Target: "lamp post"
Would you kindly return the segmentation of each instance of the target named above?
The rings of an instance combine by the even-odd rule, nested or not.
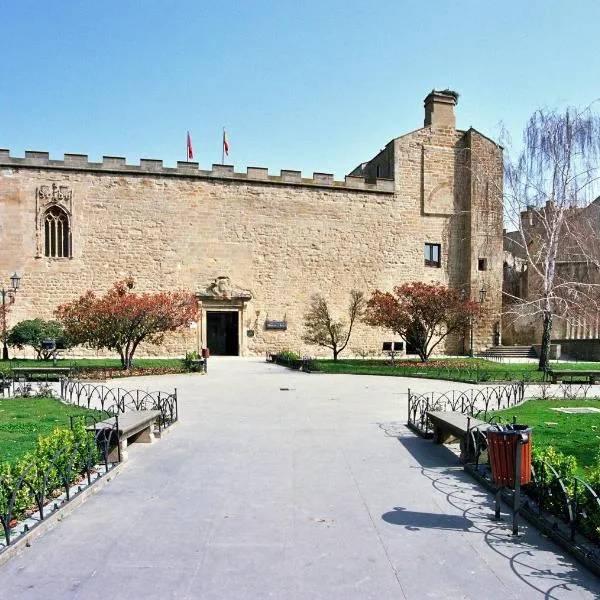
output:
[[[473,315],[474,314],[470,313],[469,318],[469,330],[470,334],[469,355],[470,359],[474,357],[474,320]],[[482,304],[485,300],[487,292],[485,285],[483,285],[479,292],[479,303]],[[464,288],[461,292],[461,298],[463,301],[466,300],[466,291]]]
[[[4,288],[0,289],[0,293],[2,297],[2,333],[3,343],[2,360],[8,360],[7,331],[7,304],[6,299],[9,298],[9,304],[13,304],[16,293],[20,285],[21,278],[15,273],[10,278],[11,286],[8,290]]]

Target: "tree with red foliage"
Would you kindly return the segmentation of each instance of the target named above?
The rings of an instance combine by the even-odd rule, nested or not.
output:
[[[478,317],[482,311],[481,304],[463,298],[460,292],[439,284],[430,284],[419,282],[413,282],[394,287],[394,293],[376,290],[368,301],[364,320],[367,324],[391,330],[403,338],[407,343],[412,345],[423,362],[427,361],[433,350],[449,335],[469,325],[471,319]]]
[[[195,320],[197,307],[195,296],[188,292],[165,292],[137,294],[132,291],[134,287],[134,279],[130,277],[115,283],[104,296],[98,297],[92,291],[88,291],[78,299],[59,306],[55,314],[63,326],[67,336],[74,344],[84,344],[92,348],[115,350],[119,353],[123,368],[131,368],[133,355],[141,341],[156,345],[162,343],[165,332],[177,330]]]

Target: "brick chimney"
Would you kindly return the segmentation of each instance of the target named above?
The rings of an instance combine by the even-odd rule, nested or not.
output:
[[[442,91],[434,90],[428,94],[424,101],[425,113],[424,126],[430,126],[434,128],[450,128],[455,129],[455,119],[454,108],[457,103],[459,95],[457,92],[447,89]]]

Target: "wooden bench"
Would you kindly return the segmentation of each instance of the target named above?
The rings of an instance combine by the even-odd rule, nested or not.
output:
[[[441,444],[446,443],[454,439],[460,440],[461,444],[461,455],[460,457],[463,462],[471,459],[473,450],[468,442],[467,437],[471,432],[476,431],[484,434],[491,425],[486,422],[456,411],[427,411],[426,416],[434,426],[434,435],[433,439],[434,443]]]
[[[596,384],[600,378],[600,370],[560,370],[548,369],[546,372],[551,379],[552,383],[555,384],[559,379],[563,382],[571,382],[573,379],[582,378],[586,379],[589,384]]]
[[[115,432],[116,421],[115,417],[108,418],[95,424],[86,427],[89,431],[102,432],[109,437],[109,451],[108,458],[109,462],[115,462],[119,461],[119,454],[121,462],[128,460],[128,445],[135,442],[146,443],[151,443],[155,441],[154,430],[154,423],[157,417],[161,414],[159,410],[145,410],[141,411],[130,411],[118,414],[118,432],[116,432],[117,440],[112,440],[112,432]]]

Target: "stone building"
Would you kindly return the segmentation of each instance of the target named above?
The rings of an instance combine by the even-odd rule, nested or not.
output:
[[[600,236],[600,197],[586,206],[562,209],[561,222],[563,226],[558,227],[558,211],[551,201],[540,207],[530,206],[520,214],[520,230],[504,233],[504,251],[503,344],[527,345],[540,344],[542,335],[543,279],[539,274],[543,269],[550,235],[556,236],[559,240],[554,283],[552,341],[567,356],[596,360],[600,359],[600,316],[598,309],[600,302]]]
[[[216,165],[209,171],[192,162],[178,162],[176,168],[165,167],[160,160],[141,159],[139,165],[130,165],[122,158],[105,156],[100,163],[89,162],[87,155],[65,154],[63,160],[51,159],[46,152],[26,152],[24,158],[12,157],[8,150],[0,150],[0,272],[5,279],[16,269],[23,279],[10,317],[12,323],[29,317],[51,318],[57,305],[90,289],[103,293],[116,280],[132,274],[140,291],[184,289],[196,292],[201,310],[200,325],[170,338],[164,347],[142,349],[148,354],[181,354],[198,346],[208,346],[213,354],[254,355],[286,348],[306,354],[327,354],[327,350],[303,345],[303,316],[312,294],[321,292],[340,315],[346,310],[350,290],[390,290],[394,285],[415,280],[448,284],[478,299],[481,287],[486,288],[487,317],[474,324],[475,350],[491,345],[501,309],[502,261],[502,148],[474,129],[455,129],[456,93],[447,90],[431,92],[425,99],[424,127],[391,140],[381,152],[339,181],[322,172],[306,179],[299,171],[285,170],[274,176],[265,168],[248,167],[245,173],[235,172],[232,166]],[[359,324],[348,350],[380,352],[382,340],[392,340],[392,334]],[[449,354],[468,351],[469,334],[449,339],[438,349]]]

